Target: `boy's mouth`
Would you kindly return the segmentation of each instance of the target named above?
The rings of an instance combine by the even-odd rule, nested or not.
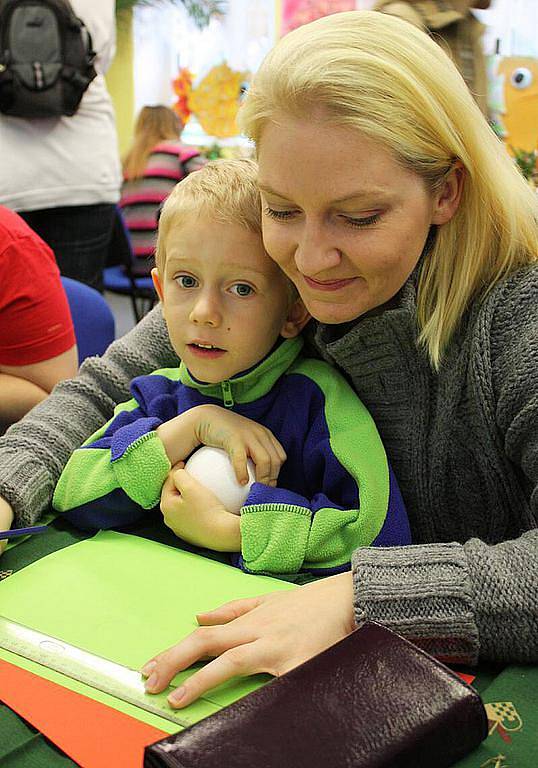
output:
[[[214,359],[223,355],[227,351],[210,343],[200,342],[192,342],[187,345],[190,351],[195,355],[199,357]]]

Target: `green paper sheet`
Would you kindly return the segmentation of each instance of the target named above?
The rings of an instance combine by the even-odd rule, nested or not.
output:
[[[94,537],[53,553],[0,582],[0,615],[137,670],[153,655],[188,635],[197,626],[195,614],[234,599],[262,594],[270,591],[295,589],[293,584],[268,577],[248,575],[233,567],[187,552],[134,536],[103,530]],[[180,730],[179,726],[35,663],[0,649],[1,658],[108,705],[170,733]],[[235,679],[210,691],[207,695],[181,712],[194,722],[216,711],[262,685],[271,678],[265,674]],[[194,672],[194,667],[175,677],[175,686]]]

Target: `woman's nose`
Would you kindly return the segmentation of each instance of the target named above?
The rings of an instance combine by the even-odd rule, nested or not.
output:
[[[297,268],[300,272],[308,277],[315,277],[339,265],[341,261],[342,253],[320,227],[305,227],[301,233],[296,244],[295,257],[295,261]]]
[[[215,297],[207,294],[203,294],[198,297],[191,310],[189,318],[191,322],[197,325],[205,325],[215,327],[219,325],[221,321],[221,313],[219,304]]]

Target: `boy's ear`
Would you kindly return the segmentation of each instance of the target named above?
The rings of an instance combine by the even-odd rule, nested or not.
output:
[[[154,287],[159,297],[160,302],[163,303],[163,291],[158,270],[155,266],[151,271],[151,275]]]
[[[293,338],[299,335],[311,317],[302,300],[298,296],[289,307],[286,319],[281,329],[280,334],[283,338]]]

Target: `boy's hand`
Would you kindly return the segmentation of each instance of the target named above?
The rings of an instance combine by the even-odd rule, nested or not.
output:
[[[192,544],[218,551],[237,552],[241,550],[240,517],[226,510],[217,497],[185,471],[181,464],[171,470],[162,488],[160,505],[165,524],[179,537]]]
[[[283,447],[268,428],[236,413],[215,405],[202,405],[191,410],[196,413],[194,425],[196,439],[200,443],[222,449],[228,453],[238,481],[242,484],[248,483],[247,458],[251,458],[255,466],[256,481],[275,487],[281,466],[287,458]]]
[[[7,530],[11,528],[14,518],[14,513],[9,503],[0,496],[0,530]],[[8,541],[8,539],[0,540],[0,554],[2,553],[7,545]]]

